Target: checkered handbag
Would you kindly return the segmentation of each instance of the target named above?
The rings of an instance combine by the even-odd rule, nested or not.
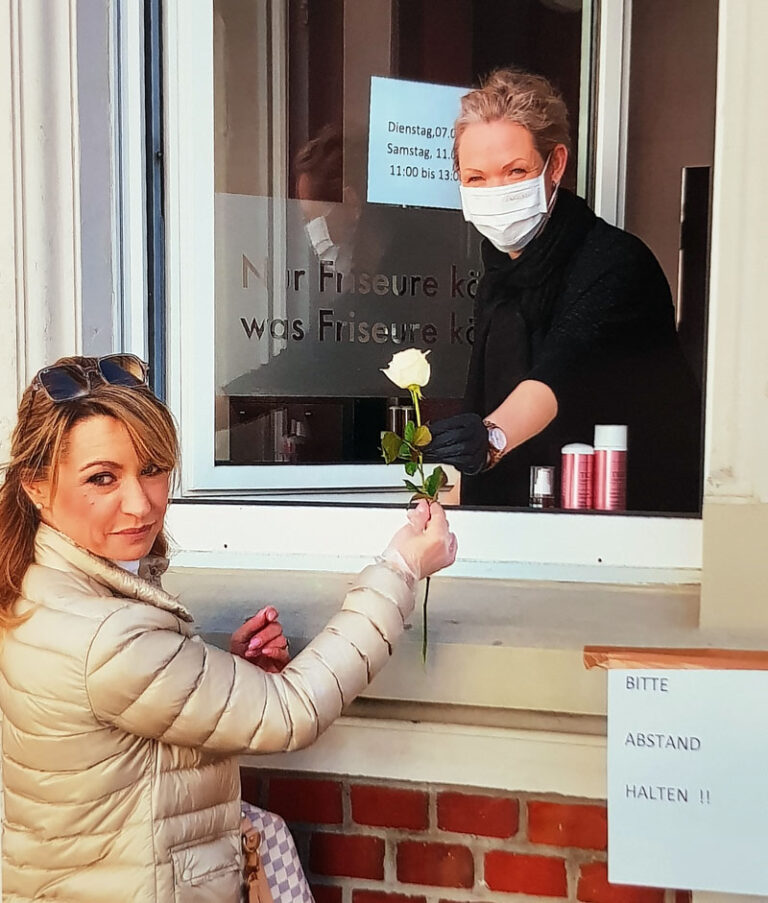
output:
[[[249,821],[260,836],[259,854],[265,877],[274,903],[315,903],[299,859],[293,838],[283,819],[274,814],[243,801],[241,805],[242,816]]]

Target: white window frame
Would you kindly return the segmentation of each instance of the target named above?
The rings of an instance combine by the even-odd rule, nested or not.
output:
[[[167,297],[169,312],[169,401],[181,424],[183,460],[182,492],[187,495],[223,492],[363,490],[396,490],[402,485],[399,470],[380,464],[345,464],[273,466],[216,466],[214,420],[215,388],[214,360],[209,343],[214,331],[214,181],[213,8],[211,0],[170,0],[165,7],[165,29],[167,121]],[[597,115],[600,126],[596,146],[597,160],[621,159],[620,97],[604,86],[623,84],[624,0],[605,5],[608,11],[600,21],[601,75]],[[597,212],[614,222],[621,204],[615,171],[606,165],[597,193]],[[274,2],[271,29],[272,52],[285,46],[284,4]],[[285,89],[285,59],[273,55],[271,75],[278,104]],[[285,158],[285,137],[277,127],[272,127],[273,152],[278,160]],[[274,235],[282,234],[279,221],[275,221]],[[276,218],[281,215],[282,205],[274,204]]]
[[[113,88],[118,139],[116,143],[117,157],[115,164],[118,211],[117,265],[119,286],[119,302],[114,331],[116,340],[115,351],[131,352],[146,360],[148,356],[147,283],[146,222],[146,169],[144,111],[144,39],[143,8],[141,4],[120,2],[115,9],[115,22],[117,54],[115,87]]]
[[[222,492],[326,491],[343,487],[353,490],[399,488],[403,483],[399,472],[382,464],[345,464],[277,466],[215,466],[214,400],[215,392],[214,358],[210,348],[210,336],[214,334],[214,194],[213,17],[211,0],[171,0],[165,8],[167,127],[167,296],[170,340],[168,348],[169,403],[181,424],[183,469],[180,489],[186,495]],[[284,45],[284,4],[274,3],[272,25],[273,49]],[[285,59],[273,59],[274,96],[281,99],[285,82]],[[285,158],[285,138],[273,127],[273,152]],[[282,204],[274,204],[274,235],[281,235]]]
[[[593,206],[596,213],[610,223],[620,227],[624,226],[630,64],[632,0],[597,0],[599,57],[597,74],[596,125],[594,149],[595,193]]]
[[[403,500],[400,469],[374,465],[266,466],[214,466],[214,361],[209,342],[214,330],[214,223],[213,20],[211,0],[169,0],[165,5],[166,146],[168,353],[169,403],[181,427],[183,465],[179,495],[188,499],[213,496],[228,500],[223,504],[180,505],[171,512],[171,526],[184,553],[179,563],[230,566],[352,567],[364,552],[349,545],[350,537],[365,536],[365,556],[378,550],[374,541],[369,549],[367,541],[400,520],[402,514],[390,508],[373,509],[349,505],[350,499],[381,502]],[[701,520],[678,517],[555,515],[520,512],[459,511],[451,516],[460,533],[473,537],[453,571],[462,575],[603,580],[622,582],[696,582],[701,564]],[[629,31],[631,0],[604,2],[599,9],[599,53],[595,148],[595,207],[597,214],[620,225],[623,207]],[[333,486],[356,487],[358,494],[333,492]],[[268,504],[276,490],[289,505]],[[298,521],[313,527],[296,533],[292,525]],[[260,498],[264,504],[242,504],[245,498]],[[285,551],[286,536],[291,536],[290,553]],[[306,491],[310,485],[323,495]]]

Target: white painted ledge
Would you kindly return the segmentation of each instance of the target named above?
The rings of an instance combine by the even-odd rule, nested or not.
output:
[[[603,800],[606,796],[605,737],[435,724],[417,724],[392,720],[367,721],[363,719],[342,717],[308,749],[276,755],[242,757],[243,766],[360,777],[541,793],[550,793]]]
[[[370,685],[359,706],[354,707],[308,750],[276,756],[248,757],[244,764],[282,769],[551,793],[599,799],[605,796],[605,748],[606,672],[584,669],[582,655],[584,644],[761,648],[768,636],[754,631],[747,634],[699,629],[699,594],[697,586],[625,586],[438,577],[432,581],[429,626],[430,646],[426,669],[420,661],[420,616],[417,608],[411,628],[395,650],[392,660]],[[199,631],[210,642],[226,646],[230,632],[264,604],[276,605],[295,652],[320,630],[339,606],[352,577],[346,573],[172,567],[165,586],[179,595],[195,617]]]
[[[448,509],[449,521],[460,542],[457,562],[445,573],[458,577],[636,584],[684,584],[700,582],[702,521],[679,517],[610,515],[612,514]],[[174,558],[176,566],[230,569],[285,569],[355,572],[383,549],[396,529],[403,525],[405,506],[383,507],[299,503],[280,504],[181,500],[173,502],[166,521],[179,553]]]

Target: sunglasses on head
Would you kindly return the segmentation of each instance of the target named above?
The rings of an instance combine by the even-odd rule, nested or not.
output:
[[[94,384],[102,383],[114,386],[133,388],[147,385],[148,365],[134,354],[114,354],[97,358],[85,358],[82,363],[62,364],[44,368],[38,372],[33,381],[34,389],[41,388],[52,402],[58,403],[75,400],[91,393]]]

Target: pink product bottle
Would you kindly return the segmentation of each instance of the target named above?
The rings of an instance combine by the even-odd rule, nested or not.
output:
[[[591,509],[593,502],[593,471],[594,451],[592,446],[579,443],[571,443],[561,448],[561,508],[574,510]]]
[[[627,425],[596,425],[594,436],[594,508],[600,510],[626,511],[627,434]]]

